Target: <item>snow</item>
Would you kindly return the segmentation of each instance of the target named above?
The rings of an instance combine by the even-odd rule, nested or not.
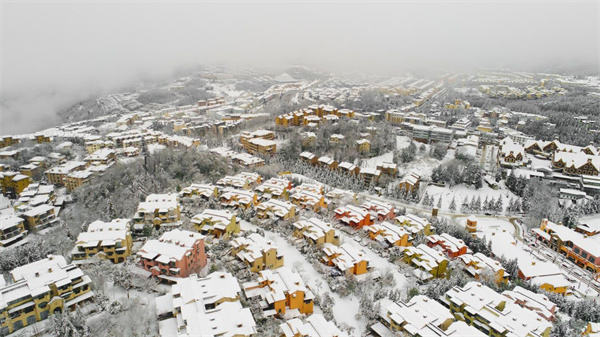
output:
[[[156,151],[160,151],[166,148],[166,146],[161,144],[156,144],[156,143],[154,144],[149,144],[148,147],[148,151],[153,154]]]
[[[470,201],[473,197],[481,196],[482,204],[486,197],[497,200],[498,196],[502,196],[504,208],[507,207],[511,198],[517,199],[519,198],[503,186],[503,183],[499,184],[499,188],[495,190],[488,186],[485,183],[479,190],[472,187],[462,185],[458,185],[451,187],[442,187],[431,185],[427,187],[426,192],[430,197],[433,196],[435,201],[434,205],[437,205],[437,201],[440,196],[442,197],[442,205],[441,210],[448,210],[453,197],[454,196],[458,212],[460,210],[460,206],[466,197],[468,197]]]
[[[392,163],[393,161],[393,152],[389,152],[385,153],[382,155],[363,160],[360,165],[361,168],[376,168],[377,164],[384,162]]]

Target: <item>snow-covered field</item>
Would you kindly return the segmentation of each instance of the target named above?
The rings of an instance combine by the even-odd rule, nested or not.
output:
[[[481,196],[482,204],[486,197],[496,199],[502,195],[503,205],[505,209],[507,207],[511,198],[517,199],[519,198],[503,186],[505,185],[502,182],[496,191],[485,184],[480,189],[476,189],[470,186],[458,185],[451,187],[442,187],[431,185],[427,187],[426,192],[430,197],[434,197],[435,202],[434,205],[437,205],[437,201],[441,196],[442,200],[441,210],[448,210],[453,198],[455,198],[457,208],[456,211],[460,211],[460,206],[467,197],[470,201],[474,197]]]

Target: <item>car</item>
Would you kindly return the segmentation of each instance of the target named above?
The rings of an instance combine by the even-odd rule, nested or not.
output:
[[[491,216],[493,214],[489,212],[487,212],[483,213],[487,216]]]

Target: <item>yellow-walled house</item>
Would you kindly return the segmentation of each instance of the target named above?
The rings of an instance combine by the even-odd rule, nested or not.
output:
[[[235,214],[225,210],[221,210],[205,209],[203,212],[194,216],[191,221],[197,231],[202,234],[207,235],[212,235],[216,238],[227,238],[234,234],[238,234],[240,231],[240,226]]]
[[[340,233],[335,229],[331,223],[327,223],[314,217],[307,219],[302,219],[294,223],[294,236],[301,238],[303,238],[312,244],[321,245],[328,243],[338,246],[340,243]]]
[[[254,233],[246,237],[240,237],[235,239],[230,242],[231,250],[231,254],[235,256],[249,267],[252,272],[258,272],[267,269],[276,269],[282,267],[284,264],[284,257],[278,250],[277,246],[273,242],[266,239],[258,234]]]
[[[91,223],[88,227],[87,231],[79,234],[74,248],[71,253],[71,256],[74,261],[88,259],[95,256],[112,261],[114,263],[124,262],[127,257],[131,255],[133,243],[130,228],[131,223],[129,219],[115,219],[110,222],[105,222],[98,220]]]

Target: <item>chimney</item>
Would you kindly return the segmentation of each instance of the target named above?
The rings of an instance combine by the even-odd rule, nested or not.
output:
[[[534,261],[533,260],[531,264],[534,265],[537,263]]]
[[[48,268],[48,272],[51,273],[52,273],[52,268]]]

